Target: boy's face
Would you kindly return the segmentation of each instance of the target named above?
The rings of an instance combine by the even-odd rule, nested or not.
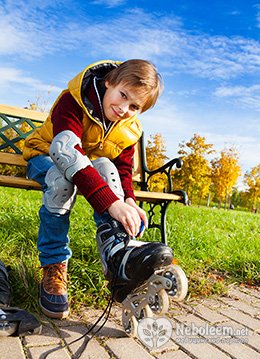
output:
[[[103,108],[105,116],[108,120],[113,122],[131,117],[141,112],[141,105],[139,97],[137,91],[134,90],[121,83],[115,86],[110,85],[107,81],[105,82],[106,90],[103,100]]]

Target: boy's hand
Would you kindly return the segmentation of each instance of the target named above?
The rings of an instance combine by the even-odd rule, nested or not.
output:
[[[132,236],[136,236],[139,231],[141,224],[141,218],[137,209],[135,208],[139,206],[135,207],[127,203],[126,203],[119,200],[115,202],[108,208],[108,210],[109,214],[114,218],[120,222],[121,222],[125,229],[128,234]]]
[[[143,209],[139,207],[133,199],[129,197],[130,198],[127,198],[125,202],[131,206],[136,209],[140,217],[143,222],[145,228],[148,228],[148,220],[146,214],[146,213]],[[140,229],[141,228],[139,228],[138,233]]]

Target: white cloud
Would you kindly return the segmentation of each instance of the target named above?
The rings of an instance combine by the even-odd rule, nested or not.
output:
[[[260,27],[260,4],[256,4],[255,6],[257,10],[257,18],[256,16],[257,22],[257,27]]]
[[[43,102],[46,104],[45,108],[48,109],[62,89],[58,87],[42,82],[36,78],[28,76],[22,71],[18,69],[9,67],[0,67],[0,93],[1,103],[8,104],[15,106],[22,107],[26,106],[28,102],[36,102],[34,101]]]
[[[35,90],[40,91],[47,92],[51,90],[56,93],[60,92],[62,89],[58,87],[43,83],[37,79],[24,75],[22,71],[18,69],[14,68],[6,67],[0,67],[0,87],[7,86],[12,86],[15,84],[21,84],[27,87],[33,88]]]
[[[64,30],[68,25],[64,25],[59,17],[59,8],[60,1],[56,1],[44,0],[40,2],[36,2],[32,0],[25,1],[19,0],[16,1],[8,0],[4,3],[0,4],[0,31],[1,35],[0,42],[0,54],[5,55],[15,55],[19,57],[31,58],[40,57],[48,53],[52,53],[57,52],[62,49],[73,48],[70,36],[67,40]]]
[[[169,26],[167,21],[168,17],[159,17],[151,14],[147,14],[140,10],[136,9],[118,18],[110,20],[105,23],[93,24],[92,30],[86,29],[84,38],[88,39],[91,30],[92,34],[92,40],[99,44],[97,51],[102,51],[102,53],[122,58],[137,57],[141,56],[156,61],[175,72],[182,72],[192,74],[200,77],[213,79],[217,78],[222,79],[227,79],[239,76],[244,73],[250,73],[259,71],[260,51],[259,45],[256,41],[239,37],[214,36],[210,36],[206,34],[191,34],[182,27],[177,19]]]
[[[102,5],[106,7],[111,8],[119,6],[125,3],[127,1],[125,0],[94,0],[90,2],[95,5]]]
[[[260,111],[260,84],[258,85],[253,85],[248,87],[244,86],[222,86],[216,89],[215,94],[216,96],[224,98],[229,98],[232,102],[237,103],[239,103],[242,107],[255,109],[256,110]]]
[[[181,72],[191,74],[199,77],[213,79],[229,79],[249,73],[259,73],[260,52],[259,43],[252,39],[245,39],[240,37],[212,36],[204,33],[192,34],[185,29],[178,18],[171,14],[167,16],[161,16],[157,14],[148,14],[140,9],[131,9],[113,18],[102,18],[102,21],[87,16],[74,21],[57,21],[58,14],[54,11],[49,11],[48,15],[38,7],[34,6],[29,12],[20,6],[16,7],[11,7],[12,2],[8,1],[9,7],[0,6],[0,29],[1,33],[0,48],[1,55],[34,56],[42,56],[49,53],[56,53],[64,51],[81,51],[81,55],[87,50],[93,56],[100,56],[100,52],[109,58],[118,58],[123,59],[140,57],[147,58],[174,72]],[[119,0],[105,2],[111,5],[117,5]],[[43,6],[51,8],[48,2],[43,2]],[[60,3],[54,1],[54,6]]]

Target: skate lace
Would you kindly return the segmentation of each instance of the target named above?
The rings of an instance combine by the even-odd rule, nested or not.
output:
[[[49,293],[57,295],[61,295],[66,293],[67,289],[67,267],[65,263],[56,263],[58,264],[53,264],[42,267],[44,271],[43,278],[44,289]]]
[[[106,307],[101,315],[84,334],[67,344],[70,346],[75,343],[85,338],[84,342],[76,353],[72,355],[72,359],[79,359],[86,348],[90,340],[94,338],[99,331],[103,328],[107,321],[109,317],[114,299],[114,287],[119,270],[119,265],[118,265],[114,274],[112,281],[112,288],[110,298]],[[63,347],[64,346],[60,345],[59,346],[52,349],[47,352],[42,354],[39,359],[46,359],[49,355],[58,350],[62,349]],[[126,248],[129,242],[129,238],[126,238],[124,242],[125,248]],[[102,321],[103,318],[103,323],[97,328],[96,328],[98,324]]]

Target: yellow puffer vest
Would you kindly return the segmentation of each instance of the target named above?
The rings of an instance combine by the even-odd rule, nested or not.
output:
[[[83,134],[81,139],[82,143],[82,147],[88,157],[93,160],[99,157],[106,157],[112,160],[119,156],[124,149],[136,143],[140,137],[142,132],[142,127],[140,121],[134,116],[124,120],[120,120],[114,123],[105,136],[103,126],[91,115],[89,110],[82,101],[81,94],[81,90],[83,78],[90,75],[90,69],[95,71],[96,66],[98,68],[111,65],[115,67],[120,64],[119,62],[109,61],[98,62],[89,66],[68,83],[68,88],[62,92],[55,102],[46,121],[43,123],[42,127],[37,129],[26,139],[23,151],[24,160],[27,160],[38,155],[48,154],[53,137],[53,132],[51,118],[52,112],[60,98],[65,92],[69,92],[78,103],[83,110]]]

